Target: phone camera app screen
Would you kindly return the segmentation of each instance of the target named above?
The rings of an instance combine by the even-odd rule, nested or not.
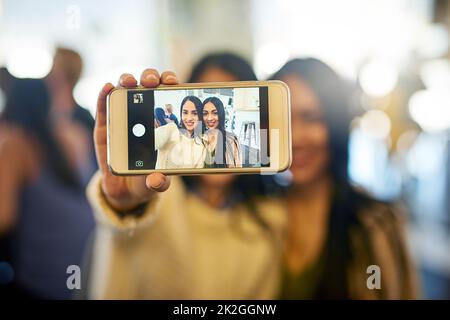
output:
[[[250,88],[215,88],[193,89],[138,90],[128,91],[128,169],[183,169],[257,167],[269,167],[268,140],[268,87],[252,87]]]

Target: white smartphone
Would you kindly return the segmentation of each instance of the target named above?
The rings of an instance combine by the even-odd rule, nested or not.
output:
[[[133,175],[159,172],[169,175],[186,175],[220,173],[246,174],[250,173],[273,174],[288,169],[292,160],[291,143],[290,100],[288,87],[281,81],[243,81],[237,82],[188,84],[165,86],[150,89],[141,87],[131,89],[117,88],[109,94],[107,112],[107,129],[108,163],[110,170],[117,175]]]

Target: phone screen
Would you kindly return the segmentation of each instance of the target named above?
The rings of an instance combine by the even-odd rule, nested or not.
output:
[[[128,166],[129,170],[168,169],[234,168],[263,167],[270,167],[269,158],[268,119],[268,87],[225,88],[144,90],[128,90],[128,107],[127,111],[128,121]]]

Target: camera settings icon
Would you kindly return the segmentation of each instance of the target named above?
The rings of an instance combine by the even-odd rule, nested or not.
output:
[[[135,166],[138,167],[143,167],[144,163],[142,160],[138,160],[135,162]]]

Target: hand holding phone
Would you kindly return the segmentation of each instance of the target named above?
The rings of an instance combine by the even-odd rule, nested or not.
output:
[[[107,161],[107,98],[111,91],[115,88],[111,83],[106,83],[99,94],[97,105],[97,111],[94,135],[95,148],[98,165],[102,174],[102,190],[109,203],[118,211],[125,211],[130,210],[145,202],[149,201],[153,197],[156,192],[162,192],[168,189],[170,184],[170,178],[160,173],[153,173],[148,175],[132,176],[115,176],[110,172]],[[143,71],[140,80],[140,85],[147,88],[155,88],[161,84],[168,85],[175,85],[179,82],[174,72],[165,72],[160,76],[156,70],[152,69],[147,69]],[[138,81],[130,74],[124,73],[119,80],[118,87],[131,89],[138,86]]]

